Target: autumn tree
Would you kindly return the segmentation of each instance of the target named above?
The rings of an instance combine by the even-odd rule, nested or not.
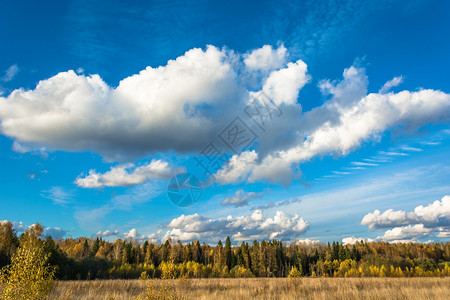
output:
[[[20,240],[20,245],[12,256],[11,264],[3,268],[0,273],[0,283],[2,287],[0,293],[1,299],[21,299],[25,300],[44,299],[53,287],[54,272],[53,268],[49,266],[48,261],[49,256],[45,253],[44,242],[40,239],[43,233],[43,227],[39,224],[35,224],[29,230],[25,232]]]

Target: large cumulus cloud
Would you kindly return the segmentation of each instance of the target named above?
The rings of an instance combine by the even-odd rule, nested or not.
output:
[[[370,140],[378,140],[385,131],[401,127],[410,130],[416,130],[424,125],[450,121],[450,95],[436,90],[403,91],[396,93],[387,91],[385,86],[380,93],[367,93],[368,80],[364,69],[352,67],[344,71],[344,79],[338,83],[327,81],[321,81],[320,88],[325,93],[333,96],[322,105],[300,116],[298,126],[295,132],[295,143],[288,143],[284,149],[276,150],[261,156],[260,152],[248,151],[234,155],[229,164],[217,172],[218,182],[227,183],[245,181],[255,182],[264,179],[274,182],[279,181],[285,184],[289,183],[293,177],[293,170],[298,164],[309,160],[317,156],[332,155],[338,156],[347,154],[358,147],[364,142]]]
[[[15,149],[42,149],[74,151],[94,151],[111,160],[126,160],[144,156],[150,153],[174,151],[181,153],[198,151],[220,132],[227,123],[246,107],[249,97],[249,91],[245,86],[251,72],[257,72],[261,75],[259,85],[266,81],[274,68],[279,72],[283,70],[288,53],[282,45],[277,50],[268,45],[243,56],[229,50],[209,46],[204,50],[196,48],[188,51],[183,55],[157,68],[148,67],[137,74],[123,79],[115,88],[104,82],[99,75],[78,75],[73,71],[62,72],[48,79],[40,81],[34,90],[17,89],[6,97],[0,97],[0,129],[3,134],[15,138]],[[278,95],[286,83],[292,91],[284,91],[292,102],[299,90],[306,82],[306,65],[300,61],[293,65],[286,66],[290,76],[294,75],[289,83],[280,82],[284,74],[273,74],[268,81],[271,91]]]

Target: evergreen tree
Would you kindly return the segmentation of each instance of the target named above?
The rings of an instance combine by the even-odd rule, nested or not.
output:
[[[232,256],[233,254],[231,248],[231,241],[229,236],[227,236],[225,244],[224,252],[225,260],[225,264],[227,265],[228,269],[231,269],[233,267],[232,262],[233,262],[233,258]]]
[[[93,245],[92,248],[90,255],[92,257],[94,257],[99,249],[100,247],[100,241],[98,237],[95,240]]]
[[[8,265],[11,261],[11,258],[15,250],[18,246],[18,239],[12,223],[8,221],[9,222],[0,222],[0,270],[4,266]]]
[[[83,248],[83,252],[82,252],[84,257],[85,257],[89,254],[90,250],[87,238],[85,238],[84,241]]]

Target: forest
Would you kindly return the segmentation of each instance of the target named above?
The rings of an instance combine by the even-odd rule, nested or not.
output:
[[[111,242],[97,237],[93,238],[79,237],[81,238],[54,239],[40,235],[40,238],[50,266],[54,268],[56,278],[62,280],[125,279],[150,278],[237,278],[260,277],[299,277],[303,276],[334,277],[415,277],[450,276],[450,243],[417,243],[357,242],[352,245],[344,245],[338,242],[323,244],[286,242],[277,240],[245,242],[233,246],[228,236],[224,242],[218,241],[217,245],[210,245],[196,241],[189,243],[169,240],[158,244],[130,239]],[[10,264],[13,255],[23,239],[23,234],[18,236],[10,222],[0,223],[0,269]]]

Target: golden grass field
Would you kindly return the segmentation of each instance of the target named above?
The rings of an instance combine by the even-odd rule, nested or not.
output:
[[[450,277],[444,278],[301,278],[297,279],[275,278],[229,279],[189,279],[167,280],[150,280],[146,282],[142,280],[107,280],[85,281],[59,281],[56,288],[51,294],[49,299],[95,299],[99,300],[122,299],[136,299],[139,295],[144,296],[146,292],[146,284],[156,296],[163,289],[168,290],[170,295],[175,295],[177,299],[325,299],[449,299],[450,293]],[[156,298],[140,298],[144,299],[158,299]]]

